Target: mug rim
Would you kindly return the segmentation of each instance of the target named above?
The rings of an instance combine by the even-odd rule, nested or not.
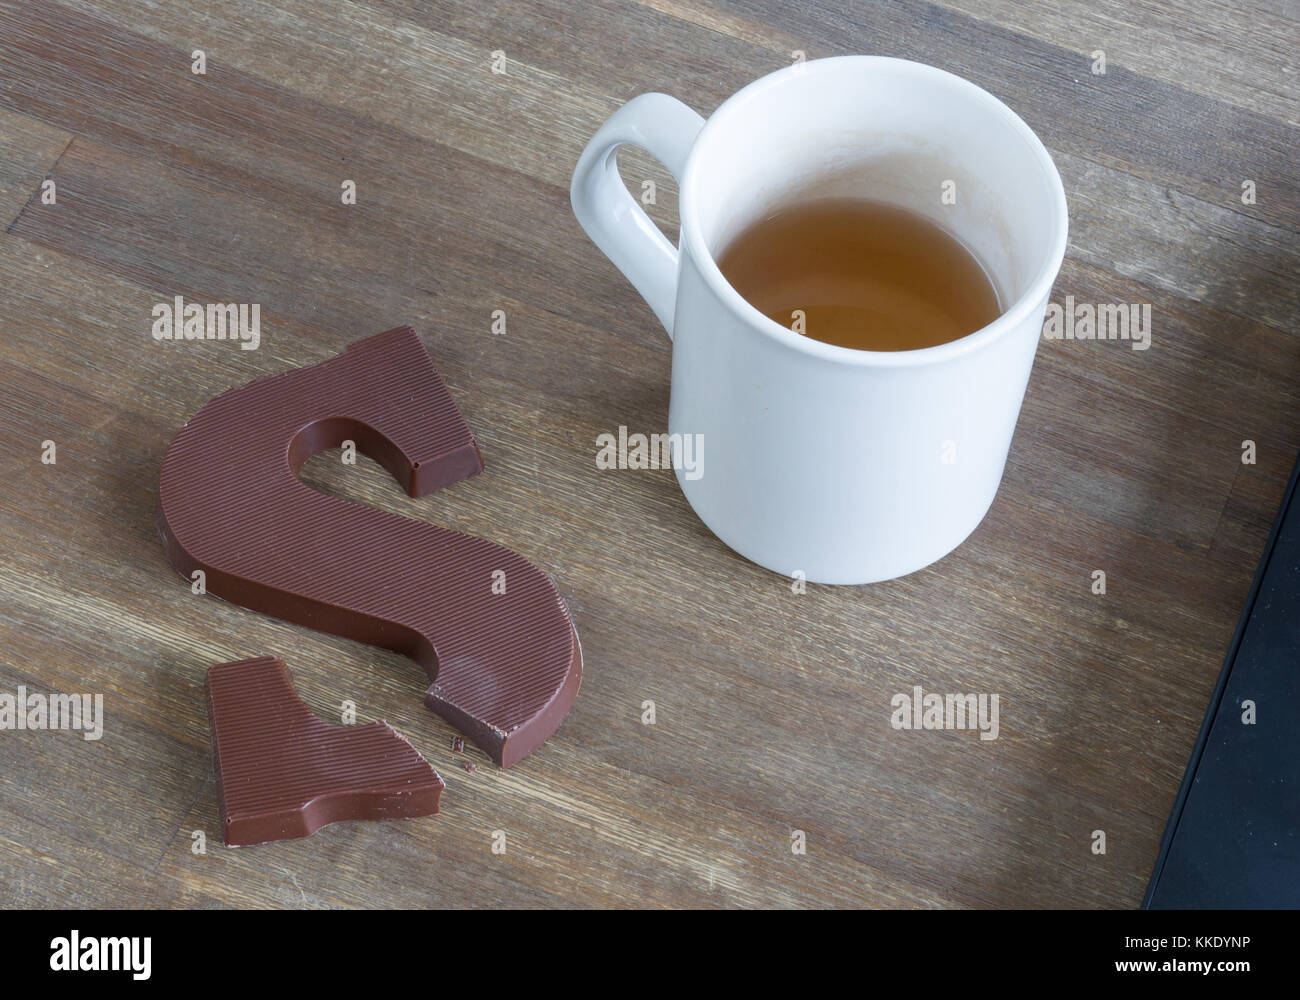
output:
[[[753,81],[724,101],[705,122],[692,145],[679,185],[679,213],[682,240],[698,263],[702,277],[716,296],[751,326],[779,344],[823,360],[867,367],[904,367],[943,362],[981,348],[1022,323],[1049,294],[1063,262],[1068,232],[1068,208],[1059,172],[1039,137],[1008,105],[978,85],[946,70],[911,60],[885,56],[850,55],[822,58],[786,66]],[[698,220],[695,193],[707,139],[722,120],[793,77],[813,73],[831,73],[854,67],[891,69],[933,77],[961,91],[1002,118],[1023,137],[1051,190],[1053,236],[1049,253],[1024,292],[991,323],[956,340],[928,347],[896,351],[876,351],[831,344],[797,333],[763,314],[736,291],[723,275],[714,256],[705,243]]]

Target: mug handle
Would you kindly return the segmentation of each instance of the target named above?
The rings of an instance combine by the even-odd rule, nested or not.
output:
[[[639,146],[655,156],[679,182],[689,153],[704,123],[703,117],[681,102],[663,93],[647,93],[634,98],[613,114],[589,141],[576,166],[571,185],[571,201],[575,216],[593,242],[618,268],[644,298],[672,338],[679,253],[629,193],[618,171],[616,149],[627,142]]]

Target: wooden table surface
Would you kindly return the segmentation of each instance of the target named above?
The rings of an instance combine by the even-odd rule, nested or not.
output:
[[[1134,907],[1140,900],[1171,805],[1300,440],[1297,397],[1300,188],[1295,6],[1283,0],[1181,5],[1115,0],[753,4],[676,0],[484,3],[2,0],[0,21],[0,691],[102,692],[106,727],[99,742],[68,732],[0,731],[0,903],[10,906],[669,906]],[[619,104],[643,91],[666,90],[707,114],[744,83],[790,62],[796,49],[810,57],[871,52],[921,60],[966,76],[1011,104],[1041,136],[1057,162],[1070,200],[1071,241],[1052,301],[1151,303],[1153,343],[1042,342],[998,499],[972,538],[937,565],[887,584],[793,592],[789,581],[733,555],[693,515],[669,471],[597,470],[598,434],[666,429],[671,350],[651,311],[579,229],[568,206],[568,176],[586,139]],[[170,437],[212,396],[259,376],[331,357],[350,341],[404,323],[415,325],[480,443],[486,474],[414,502],[370,459],[350,468],[328,451],[303,470],[318,488],[507,544],[549,571],[570,607],[586,653],[582,690],[564,725],[538,752],[508,772],[449,748],[454,730],[422,707],[423,673],[412,660],[198,596],[168,567],[152,521],[159,465]],[[346,699],[405,733],[447,780],[441,814],[413,821],[334,824],[310,838],[232,852],[222,845],[204,696],[209,665],[269,652],[285,658],[308,705],[335,722]],[[151,308],[174,298],[261,304],[261,349],[153,340]],[[891,698],[912,689],[999,694],[1000,735],[891,729]],[[675,235],[675,187],[661,166],[631,150],[621,157],[628,185],[657,181],[656,219]],[[356,205],[342,204],[343,181],[356,181]]]

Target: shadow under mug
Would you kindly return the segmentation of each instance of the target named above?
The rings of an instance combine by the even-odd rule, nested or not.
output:
[[[1064,257],[1068,220],[1064,189],[1048,152],[1023,120],[986,90],[937,68],[889,57],[847,56],[801,63],[764,76],[725,101],[708,120],[663,93],[638,96],[613,114],[585,147],[570,187],[573,210],[585,231],[642,295],[674,341],[668,433],[676,443],[689,437],[699,450],[694,468],[674,460],[679,486],[698,516],[727,546],[767,569],[821,583],[862,585],[912,573],[949,553],[967,538],[987,513],[998,488],[1040,335],[1047,299]],[[993,323],[961,339],[929,348],[891,352],[855,350],[812,340],[764,316],[728,285],[715,260],[737,234],[781,204],[813,195],[867,198],[899,205],[939,223],[977,255],[998,292],[1004,310]],[[618,173],[616,151],[627,142],[644,148],[665,164],[679,183],[680,249],[670,243],[631,196]]]

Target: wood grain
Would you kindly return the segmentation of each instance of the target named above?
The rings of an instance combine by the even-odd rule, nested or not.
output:
[[[0,0],[0,509],[0,689],[103,692],[107,719],[98,743],[72,733],[0,732],[0,904],[24,906],[1133,906],[1140,899],[1173,797],[1300,440],[1296,32],[1283,5],[1261,2],[1230,13],[1154,2],[1010,5],[992,0],[857,5],[604,0],[594,3],[172,2]],[[597,471],[594,438],[623,424],[652,433],[666,425],[670,349],[648,309],[583,235],[568,210],[567,177],[586,139],[620,103],[642,91],[667,90],[706,114],[747,81],[788,62],[796,48],[812,58],[855,51],[906,56],[957,71],[1002,97],[1041,134],[1059,165],[1071,204],[1071,243],[1052,301],[1151,302],[1155,327],[1150,351],[1117,343],[1043,342],[1000,493],[985,521],[961,549],[919,574],[867,588],[809,587],[806,595],[727,550],[697,521],[668,472]],[[211,396],[263,374],[327,358],[350,341],[404,322],[415,324],[480,443],[488,472],[427,499],[411,502],[376,464],[317,455],[303,472],[314,487],[502,542],[552,573],[581,633],[587,670],[574,711],[542,750],[510,772],[450,749],[452,730],[420,705],[422,671],[407,659],[195,596],[168,568],[152,524],[158,467],[170,436]],[[308,705],[333,721],[345,699],[408,736],[447,780],[443,814],[423,821],[336,824],[305,840],[234,852],[220,845],[203,691],[208,665],[265,653],[284,656]],[[262,348],[154,342],[150,307],[176,296],[262,304]],[[912,689],[1000,693],[1001,736],[892,730],[890,698]],[[675,234],[675,185],[646,155],[622,156],[627,181],[657,180],[656,222]],[[340,204],[342,180],[357,180],[358,204]],[[1107,50],[1107,74],[1090,74],[1092,49]],[[207,76],[189,72],[194,48],[207,52]],[[1107,595],[1090,593],[1092,570],[1107,571]],[[492,310],[507,311],[508,334],[491,334]],[[1242,180],[1257,182],[1257,203],[1240,202]],[[53,206],[38,197],[47,176],[58,184]],[[1257,464],[1241,463],[1243,440],[1257,442]],[[806,831],[807,855],[791,853],[794,829]],[[43,441],[57,442],[57,464],[41,463]],[[641,725],[643,701],[656,702],[656,725]],[[507,53],[507,73],[491,73],[492,51]],[[1096,829],[1107,831],[1107,854],[1090,851]]]

